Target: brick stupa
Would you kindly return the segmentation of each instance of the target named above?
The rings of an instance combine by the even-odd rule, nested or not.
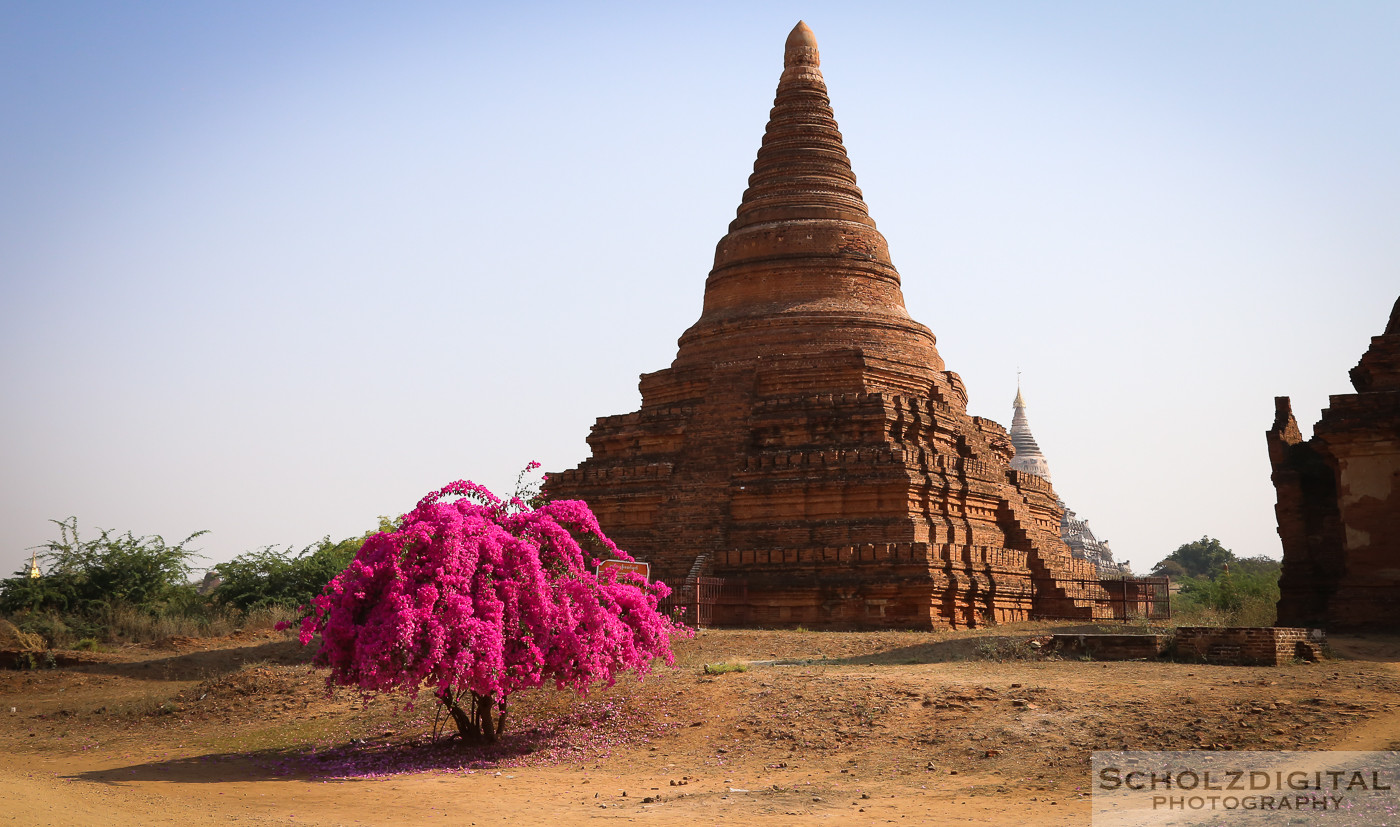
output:
[[[1013,447],[1003,426],[966,413],[966,390],[956,374],[946,370],[930,330],[908,315],[886,242],[868,212],[833,116],[811,28],[799,22],[787,39],[775,103],[737,216],[718,245],[699,320],[682,335],[672,367],[640,377],[641,410],[597,420],[588,440],[593,455],[576,469],[549,476],[548,495],[586,500],[617,544],[652,564],[654,576],[678,587],[698,573],[722,578],[738,587],[715,610],[714,622],[839,627],[931,628],[1024,619],[1031,616],[1088,617],[1093,565],[1074,559],[1059,537],[1061,510],[1048,480],[1010,468]]]

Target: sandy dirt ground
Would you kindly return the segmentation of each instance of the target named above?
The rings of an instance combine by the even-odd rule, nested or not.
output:
[[[694,824],[800,825],[963,824],[1088,824],[1089,754],[1096,749],[1400,749],[1400,638],[1372,636],[1332,639],[1333,660],[1271,668],[1160,662],[1099,662],[1045,657],[1027,644],[1058,628],[1048,624],[1021,624],[977,631],[861,633],[710,630],[677,644],[678,666],[580,698],[553,691],[524,693],[513,700],[508,733],[492,748],[466,749],[448,738],[433,739],[434,705],[426,699],[411,710],[392,697],[366,703],[351,691],[326,692],[323,676],[306,666],[307,653],[281,633],[256,633],[215,640],[178,640],[106,653],[84,653],[55,669],[0,672],[0,823],[31,825],[190,824],[220,823],[337,825]],[[742,662],[748,670],[707,674],[706,665]]]

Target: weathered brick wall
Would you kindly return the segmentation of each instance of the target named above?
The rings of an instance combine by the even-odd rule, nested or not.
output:
[[[1154,659],[1162,655],[1170,639],[1169,635],[1155,634],[1057,634],[1052,636],[1051,647],[1063,656],[1084,656],[1099,660],[1121,660]]]
[[[974,625],[1025,619],[1036,613],[1090,620],[1093,600],[1104,595],[1091,564],[1073,558],[1058,538],[1059,511],[1052,488],[1038,477],[1009,470],[1005,456],[990,447],[988,422],[966,435],[967,417],[944,405],[877,392],[756,401],[747,417],[731,417],[730,451],[708,457],[683,450],[668,454],[615,452],[606,446],[656,444],[646,429],[658,421],[688,444],[690,423],[674,424],[674,411],[706,408],[671,408],[661,417],[631,415],[600,420],[594,431],[595,456],[577,469],[550,476],[549,493],[588,500],[608,534],[622,547],[653,564],[656,576],[676,586],[704,554],[706,574],[747,581],[752,610],[719,610],[715,622],[836,626],[926,627]],[[886,548],[908,548],[923,545],[921,566],[888,571],[891,564],[908,562]],[[950,453],[943,443],[961,437],[963,445],[982,449],[969,458]],[[1032,603],[1032,577],[1044,584],[1038,606]]]
[[[1276,666],[1292,662],[1297,657],[1315,654],[1315,648],[1321,644],[1321,639],[1308,629],[1284,627],[1177,627],[1173,644],[1177,658],[1192,659],[1196,658],[1213,663]]]
[[[1385,332],[1371,340],[1371,346],[1350,374],[1357,393],[1332,396],[1309,441],[1303,440],[1287,397],[1277,397],[1275,422],[1266,435],[1277,498],[1276,513],[1284,554],[1280,584],[1279,623],[1321,625],[1334,629],[1400,628],[1400,497],[1400,303],[1398,299]]]
[[[731,551],[717,555],[714,565],[716,574],[742,580],[747,586],[747,603],[716,607],[716,624],[801,625],[812,628],[924,628],[948,626],[971,626],[1028,619],[1032,609],[1032,592],[1024,553],[1006,549],[932,546],[924,542],[817,548]]]

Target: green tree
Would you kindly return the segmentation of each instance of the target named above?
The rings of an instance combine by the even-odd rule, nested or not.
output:
[[[1281,570],[1281,562],[1265,556],[1255,556],[1246,558],[1238,558],[1230,563],[1230,569],[1232,573],[1254,577],[1271,578],[1276,582]]]
[[[1168,558],[1161,561],[1152,569],[1152,575],[1160,577],[1165,576],[1174,579],[1181,579],[1189,576],[1186,570],[1180,563],[1173,559]]]
[[[1223,547],[1217,539],[1204,536],[1199,540],[1182,545],[1167,557],[1157,563],[1152,570],[1152,575],[1161,576],[1164,568],[1172,568],[1169,563],[1175,563],[1185,573],[1177,576],[1194,577],[1212,577],[1224,569],[1225,565],[1234,563],[1237,559],[1233,552]]]
[[[38,578],[29,578],[29,568],[27,564],[10,578],[0,581],[0,612],[10,613],[48,611],[67,611],[77,591],[70,578],[58,575],[48,575]]]
[[[296,553],[289,547],[280,551],[271,546],[242,554],[230,561],[215,565],[212,570],[221,581],[211,596],[217,603],[232,606],[245,611],[275,605],[294,607],[305,605],[353,560],[367,538],[381,532],[396,530],[395,520],[381,516],[377,527],[360,537],[334,541],[328,536]]]
[[[1209,594],[1213,608],[1231,615],[1238,613],[1243,605],[1243,599],[1239,589],[1227,566],[1212,578]]]
[[[1185,616],[1200,615],[1197,620],[1244,626],[1265,626],[1274,624],[1279,593],[1278,582],[1281,566],[1277,560],[1261,556],[1241,558],[1212,538],[1204,537],[1197,541],[1183,545],[1154,566],[1152,574],[1169,576],[1181,584],[1181,593],[1172,600],[1174,613]]]
[[[245,611],[272,605],[295,607],[308,603],[331,579],[353,560],[363,542],[363,538],[352,538],[334,542],[327,537],[318,543],[294,553],[290,547],[279,551],[271,546],[242,554],[230,561],[215,565],[212,570],[222,580],[212,595],[216,602],[236,607]]]

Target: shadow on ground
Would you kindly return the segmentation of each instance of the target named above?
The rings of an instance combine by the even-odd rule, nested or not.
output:
[[[1142,627],[1098,624],[1056,628],[1037,634],[992,634],[932,641],[870,654],[818,661],[800,661],[805,663],[862,666],[930,664],[970,660],[988,660],[995,661],[1040,659],[1055,654],[1048,646],[1033,647],[1031,641],[1043,641],[1051,634],[1124,634],[1147,633]],[[1400,634],[1377,634],[1331,635],[1328,640],[1329,654],[1336,659],[1400,664]],[[1170,633],[1170,629],[1152,629],[1157,633]]]
[[[820,661],[832,665],[874,666],[885,665],[911,665],[973,660],[990,660],[995,661],[1040,659],[1052,654],[1043,642],[1052,634],[1096,634],[1107,633],[1122,634],[1143,631],[1138,627],[1127,627],[1120,625],[1089,624],[1085,625],[1058,627],[1033,633],[1023,632],[1015,634],[987,634],[938,640],[895,648],[882,652]]]
[[[112,785],[134,782],[165,781],[175,783],[229,783],[280,780],[318,780],[349,779],[434,771],[471,772],[512,766],[548,744],[550,734],[536,731],[504,735],[497,743],[487,746],[464,746],[460,740],[444,737],[435,741],[426,736],[345,744],[322,748],[311,746],[223,753],[167,759],[75,774],[67,778]]]
[[[1327,641],[1329,653],[1335,657],[1351,660],[1400,664],[1400,635],[1392,633],[1354,633],[1343,635],[1329,635]]]
[[[86,661],[64,667],[71,672],[114,675],[132,679],[157,681],[202,680],[233,672],[248,664],[259,663],[278,665],[295,665],[309,663],[315,647],[303,647],[294,639],[289,639],[231,648],[197,651],[138,661]]]

